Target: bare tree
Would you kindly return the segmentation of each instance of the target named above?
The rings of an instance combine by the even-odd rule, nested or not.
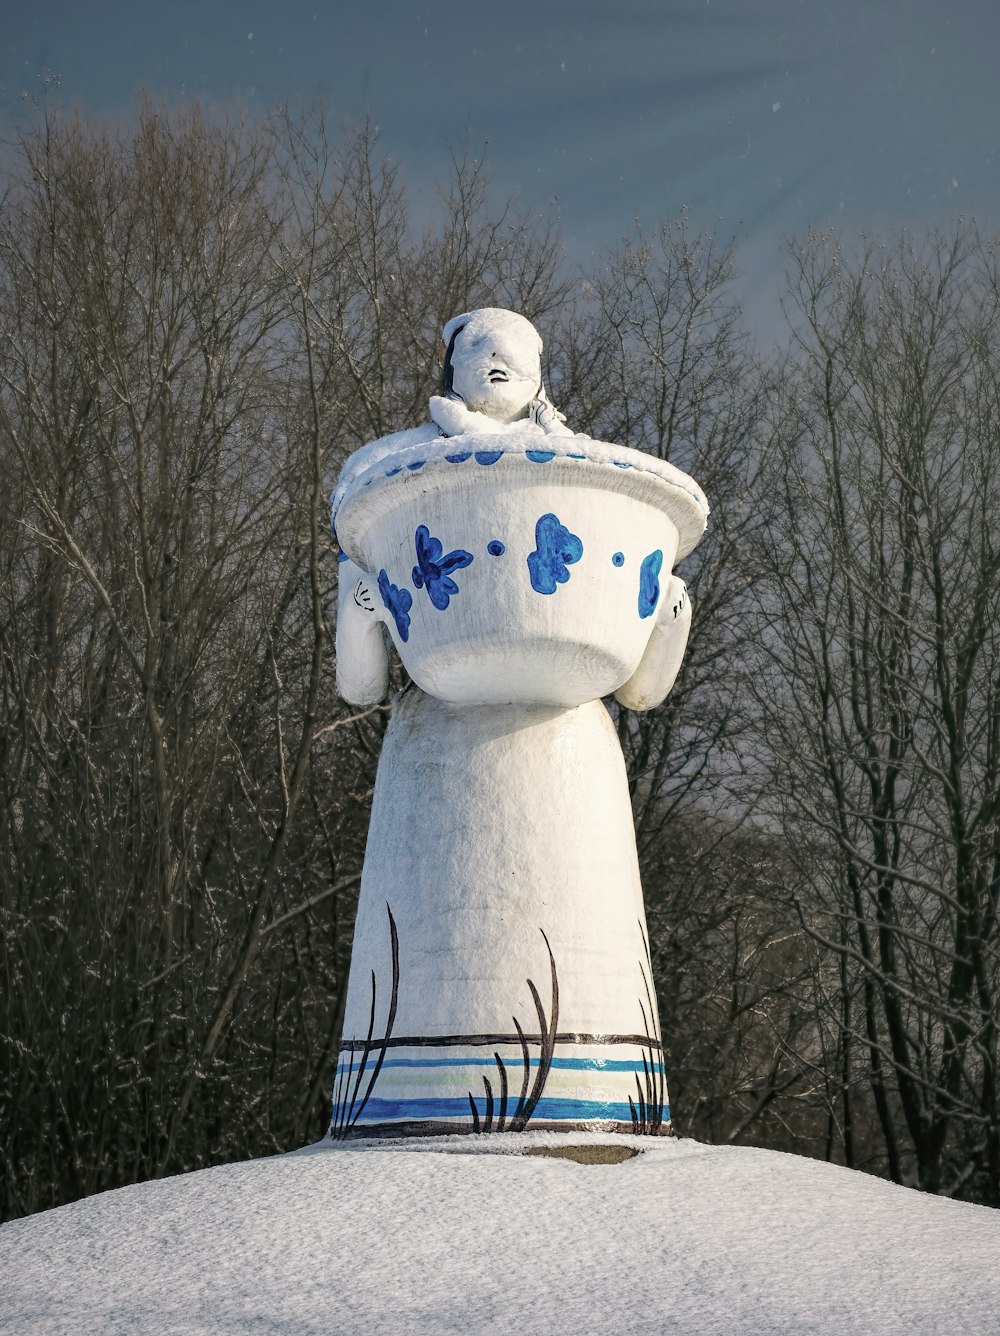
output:
[[[736,705],[748,536],[759,519],[756,491],[770,431],[771,380],[750,348],[727,288],[734,272],[732,248],[719,247],[711,233],[694,233],[684,215],[647,238],[642,232],[624,241],[588,282],[571,338],[559,349],[555,384],[575,424],[603,439],[617,440],[676,464],[696,478],[713,508],[707,535],[682,568],[694,597],[695,619],[681,678],[662,707],[642,717],[622,712],[619,726],[635,800],[640,850],[660,839],[677,807],[696,789],[703,808],[727,758],[736,759],[741,725]]]
[[[799,346],[768,492],[773,501],[755,558],[759,648],[754,665],[763,752],[772,760],[769,791],[798,867],[794,900],[804,928],[823,953],[817,977],[818,1014],[836,1037],[842,1137],[850,1160],[861,1106],[856,1074],[862,1071],[883,1141],[882,1161],[893,1179],[1000,1204],[1000,1110],[997,1099],[997,919],[1000,781],[1000,548],[997,337],[1000,308],[995,246],[962,228],[919,245],[905,236],[891,251],[869,244],[851,261],[831,239],[812,238],[792,251],[792,292]]]
[[[145,105],[133,137],[117,139],[51,118],[22,141],[20,167],[0,221],[0,463],[8,496],[3,535],[5,586],[0,638],[4,676],[3,751],[9,759],[2,846],[5,992],[3,1100],[16,1131],[7,1167],[5,1210],[18,1210],[249,1146],[248,1117],[234,1118],[262,1069],[262,1043],[215,1061],[260,941],[261,921],[311,896],[330,869],[321,827],[292,847],[323,684],[329,688],[321,565],[334,563],[324,525],[320,462],[287,432],[283,403],[292,374],[283,334],[289,302],[276,251],[284,217],[268,135],[238,124],[210,124],[196,110],[170,118]],[[277,960],[251,1011],[277,1005],[288,963]],[[310,1020],[328,1027],[326,995]]]

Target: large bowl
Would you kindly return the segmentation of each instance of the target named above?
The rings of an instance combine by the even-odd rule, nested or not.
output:
[[[464,436],[405,446],[360,469],[349,463],[337,493],[334,525],[342,550],[369,575],[382,615],[409,675],[430,695],[457,703],[530,702],[571,706],[609,694],[629,680],[638,665],[662,607],[662,590],[675,561],[692,549],[704,530],[709,509],[695,483],[678,469],[636,451],[579,437],[553,438],[530,426],[495,435]]]

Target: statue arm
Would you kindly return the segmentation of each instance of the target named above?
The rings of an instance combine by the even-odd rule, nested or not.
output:
[[[455,395],[435,395],[429,399],[429,409],[432,420],[446,437],[467,434],[494,435],[503,433],[524,423],[529,422],[539,427],[545,434],[570,437],[576,434],[565,425],[565,418],[542,391],[526,406],[525,417],[509,423],[492,418],[481,412],[469,409],[465,403]]]
[[[361,706],[372,705],[384,699],[389,688],[389,653],[381,630],[380,600],[373,579],[350,559],[340,561],[338,569],[338,604],[336,637],[337,687],[339,695],[352,704]]]
[[[429,399],[429,410],[432,420],[444,435],[448,437],[473,433],[484,435],[492,435],[499,434],[507,430],[507,424],[489,417],[483,413],[469,409],[461,399],[454,395],[435,395]]]
[[[660,704],[670,692],[678,675],[687,643],[691,621],[691,603],[683,580],[673,574],[665,584],[648,644],[638,666],[630,679],[614,693],[617,700],[626,707],[637,710],[648,710]]]

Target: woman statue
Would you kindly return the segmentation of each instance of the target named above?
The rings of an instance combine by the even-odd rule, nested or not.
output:
[[[511,310],[481,309],[457,316],[445,325],[442,391],[430,401],[431,423],[366,444],[347,461],[332,501],[341,554],[337,644],[339,691],[352,704],[372,705],[388,693],[389,638],[413,682],[395,701],[378,769],[360,896],[331,1128],[334,1138],[543,1129],[667,1133],[669,1109],[628,788],[617,736],[601,697],[612,694],[629,709],[649,709],[667,696],[679,669],[690,623],[690,603],[672,565],[696,546],[707,521],[708,505],[692,478],[653,456],[570,432],[544,392],[540,338],[531,323]]]

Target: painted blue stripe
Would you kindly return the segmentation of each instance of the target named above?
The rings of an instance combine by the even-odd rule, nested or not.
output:
[[[471,1113],[468,1099],[429,1099],[393,1100],[371,1097],[367,1103],[357,1125],[385,1120],[457,1118],[471,1123]],[[595,1119],[631,1122],[632,1115],[629,1104],[582,1100],[543,1098],[538,1103],[532,1116],[533,1120],[580,1120]],[[510,1100],[508,1104],[508,1117],[512,1116],[517,1100]],[[480,1096],[476,1103],[480,1113],[484,1111],[485,1100]],[[665,1123],[669,1118],[669,1108],[664,1106],[663,1119]]]
[[[609,1059],[565,1058],[556,1057],[551,1060],[551,1068],[583,1071],[640,1073],[644,1070],[642,1061],[633,1061]],[[464,1059],[438,1058],[418,1059],[385,1059],[382,1068],[454,1068],[477,1067],[496,1068],[495,1058],[472,1057]],[[505,1066],[514,1066],[523,1071],[523,1060],[520,1054],[514,1055],[507,1054],[504,1058]],[[529,1057],[529,1066],[538,1067],[539,1057]],[[341,1062],[347,1066],[350,1060],[348,1055],[341,1055]]]

